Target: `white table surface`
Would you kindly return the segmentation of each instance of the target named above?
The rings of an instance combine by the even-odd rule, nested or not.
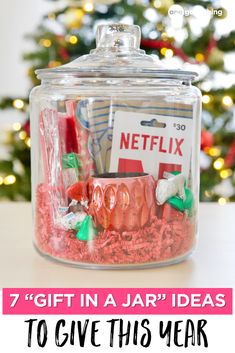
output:
[[[35,250],[32,244],[33,231],[31,217],[31,203],[0,203],[0,288],[7,287],[235,287],[235,204],[229,204],[222,206],[215,204],[200,204],[200,210],[199,237],[197,249],[189,259],[179,264],[160,268],[140,270],[123,271],[91,270],[75,268],[50,261],[40,256]]]

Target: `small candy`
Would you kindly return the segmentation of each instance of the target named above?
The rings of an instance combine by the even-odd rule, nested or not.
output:
[[[69,205],[69,207],[72,207],[77,205],[79,203],[77,202],[79,201],[75,200],[72,199]]]
[[[74,200],[73,199],[71,203],[70,201],[69,208],[69,212],[77,213],[85,211],[85,210],[83,206],[82,204],[81,206],[81,202]]]
[[[62,158],[62,169],[72,169],[70,168],[79,169],[81,167],[81,163],[78,155],[77,154],[72,152],[73,153],[68,153],[63,155]]]
[[[185,200],[182,199],[178,196],[174,196],[168,199],[167,202],[168,203],[173,207],[177,209],[182,212],[186,209],[191,209],[193,205],[193,195],[190,189],[185,188]]]
[[[76,235],[77,238],[82,241],[86,241],[93,240],[95,237],[97,233],[97,231],[93,224],[92,217],[88,215],[87,215],[83,221],[79,230]]]
[[[67,206],[59,206],[58,210],[59,212],[60,213],[65,214],[69,209],[69,207]]]
[[[80,201],[84,200],[83,201],[87,200],[87,184],[84,182],[80,181],[72,185],[67,188],[66,192],[68,196],[69,197],[74,200]]]
[[[81,211],[76,213],[71,212],[67,214],[63,217],[61,218],[60,223],[64,227],[67,229],[72,229],[77,230],[79,226],[80,223],[82,223],[87,215],[86,213]]]
[[[186,198],[185,197],[184,184],[185,180],[184,176],[182,174],[178,174],[168,179],[160,179],[157,184],[156,193],[157,204],[160,205],[164,204],[168,199],[177,194],[178,194],[180,199]]]
[[[62,158],[62,162],[63,176],[64,184],[66,188],[71,185],[77,182],[79,178],[79,170],[81,167],[81,163],[78,155],[77,154],[72,152],[73,153],[68,153],[63,155]]]

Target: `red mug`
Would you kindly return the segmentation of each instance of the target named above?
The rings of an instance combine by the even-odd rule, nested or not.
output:
[[[123,231],[137,230],[145,226],[149,221],[152,215],[156,213],[155,196],[155,180],[151,175],[144,173],[107,173],[94,176],[88,179],[87,183],[79,182],[68,188],[67,192],[68,196],[79,201],[84,200],[88,200],[88,212],[93,218],[95,225],[104,229]]]
[[[148,223],[152,214],[155,213],[155,200],[154,198],[155,182],[153,177],[144,173],[108,173],[91,177],[88,182],[89,208],[89,212],[92,216],[96,225],[105,229],[121,231],[128,230],[128,231],[141,228]]]

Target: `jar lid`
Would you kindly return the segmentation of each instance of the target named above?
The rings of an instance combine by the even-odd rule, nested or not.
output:
[[[167,69],[158,58],[147,54],[140,47],[141,34],[140,27],[136,25],[118,24],[110,24],[106,25],[98,25],[96,35],[96,49],[91,50],[90,54],[82,56],[67,64],[51,69],[44,69],[36,70],[39,79],[50,78],[69,77],[67,76],[76,77],[141,77],[164,78],[168,78],[184,80],[192,80],[197,76],[197,72],[185,71],[179,69],[171,70]]]

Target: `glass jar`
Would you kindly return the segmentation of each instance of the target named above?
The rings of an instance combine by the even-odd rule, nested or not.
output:
[[[199,89],[190,85],[196,73],[182,70],[167,70],[159,60],[139,49],[140,43],[140,27],[120,24],[98,26],[97,34],[97,48],[68,64],[54,69],[37,70],[38,78],[42,80],[42,85],[34,88],[31,94],[32,186],[32,196],[35,232],[34,243],[40,253],[54,259],[82,267],[112,269],[149,267],[176,263],[186,258],[194,248],[197,232],[199,173],[199,148],[201,95]]]

